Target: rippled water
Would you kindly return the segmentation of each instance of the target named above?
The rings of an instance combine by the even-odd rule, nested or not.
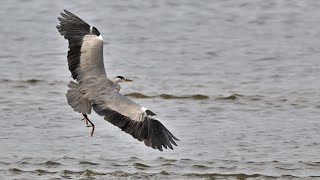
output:
[[[65,179],[279,179],[320,179],[320,66],[319,13],[320,1],[263,0],[167,1],[58,1],[8,0],[1,2],[0,11],[1,26],[0,31],[0,109],[1,114],[0,133],[0,179]],[[67,105],[65,95],[70,77],[66,62],[67,42],[60,36],[55,27],[58,22],[56,18],[63,9],[68,9],[99,29],[105,41],[104,50],[105,66],[110,77],[122,75],[136,81],[132,83],[123,85],[120,91],[157,114],[162,123],[181,140],[177,149],[161,152],[148,148],[95,114],[91,115],[96,125],[95,138],[90,138],[88,129],[81,120],[81,115],[75,112]]]

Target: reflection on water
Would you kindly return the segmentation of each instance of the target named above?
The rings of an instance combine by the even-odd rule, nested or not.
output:
[[[16,0],[1,2],[0,20],[4,24],[0,29],[0,110],[2,119],[0,125],[0,179],[39,179],[61,178],[68,179],[220,179],[320,179],[319,138],[320,85],[319,36],[320,2],[316,1],[219,1],[103,1],[92,3],[85,1],[70,2],[62,1],[31,1]],[[161,122],[181,140],[177,149],[159,152],[145,146],[95,114],[91,115],[96,127],[95,137],[91,138],[80,114],[76,113],[68,106],[65,96],[68,83],[71,79],[67,66],[67,43],[56,30],[57,18],[63,9],[70,10],[98,28],[105,41],[104,48],[105,66],[109,77],[120,75],[134,79],[133,83],[123,84],[121,92],[156,113]]]

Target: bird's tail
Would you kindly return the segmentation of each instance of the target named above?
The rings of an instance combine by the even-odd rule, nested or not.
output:
[[[92,105],[91,101],[90,101],[84,97],[84,93],[81,92],[79,84],[71,80],[68,86],[70,89],[68,90],[66,95],[68,104],[76,111],[80,113],[86,114],[90,114],[91,113]]]

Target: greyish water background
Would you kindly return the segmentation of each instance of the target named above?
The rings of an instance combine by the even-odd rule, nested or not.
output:
[[[1,113],[0,134],[0,179],[146,179],[320,179],[320,59],[320,1],[265,0],[165,1],[37,1],[1,0],[0,13],[0,109]],[[81,115],[76,113],[67,105],[65,95],[70,77],[66,61],[67,43],[56,31],[57,17],[63,9],[68,9],[99,29],[105,41],[104,48],[105,64],[109,77],[121,75],[134,79],[134,83],[123,85],[122,92],[130,95],[134,100],[155,112],[162,123],[180,139],[179,147],[161,152],[148,148],[95,114],[91,115],[96,125],[95,138],[89,137],[89,129],[80,121]],[[143,98],[143,95],[156,97]]]

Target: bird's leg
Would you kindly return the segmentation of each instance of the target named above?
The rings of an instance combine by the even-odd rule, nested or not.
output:
[[[88,126],[88,121],[90,123],[92,128],[91,128],[91,132],[90,133],[91,137],[93,137],[93,133],[94,133],[95,126],[88,117],[87,114],[81,114],[85,117],[83,119],[87,125],[87,127],[89,127],[91,126]]]
[[[84,121],[86,123],[87,127],[89,127],[88,124],[87,118],[88,120],[88,118],[86,114],[81,114],[85,117],[81,120]]]

